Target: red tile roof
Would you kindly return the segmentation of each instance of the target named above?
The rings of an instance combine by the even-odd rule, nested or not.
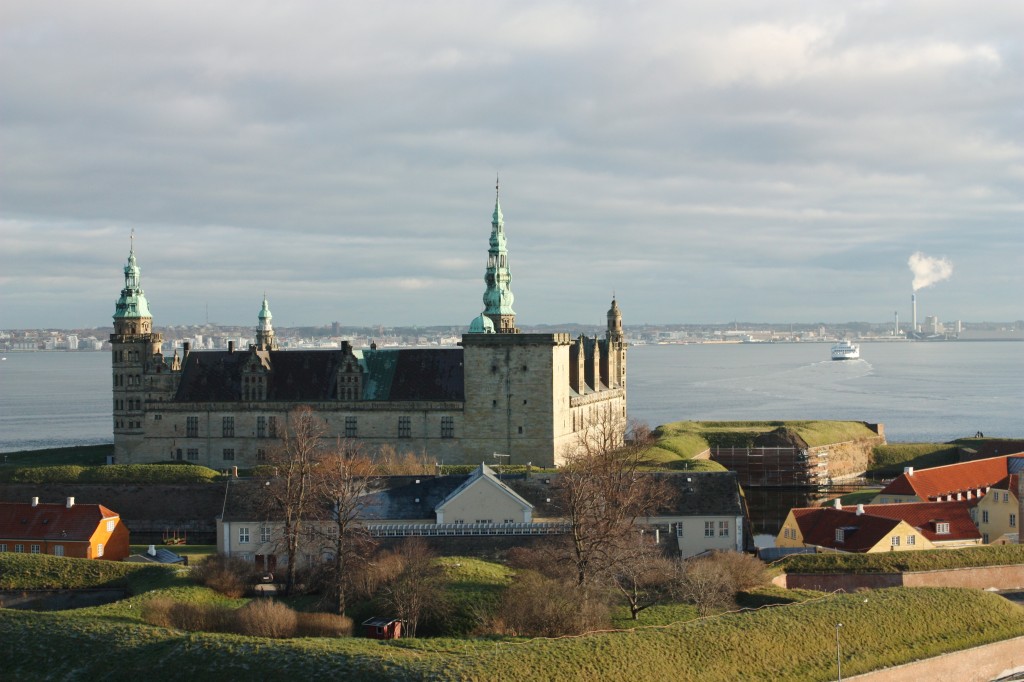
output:
[[[941,497],[985,489],[1008,475],[1007,461],[1010,455],[941,466],[902,474],[881,490],[880,494],[915,495],[923,501],[936,500]]]
[[[938,502],[934,503],[914,503],[879,505],[864,505],[864,514],[858,515],[855,506],[849,506],[838,509],[831,507],[793,508],[793,513],[802,534],[804,543],[854,552],[866,551],[891,534],[900,521],[905,521],[930,541],[935,542],[959,541],[980,539],[981,535],[971,519],[969,511],[970,503],[960,502]],[[936,532],[938,522],[949,522],[949,532],[941,534]],[[836,542],[836,531],[839,527],[846,529],[844,543]]]
[[[48,540],[88,541],[102,521],[118,518],[118,514],[101,505],[95,504],[75,504],[69,509],[65,503],[43,503],[33,506],[29,503],[0,503],[0,539],[9,540],[29,539]]]
[[[997,488],[1001,490],[1007,490],[1016,496],[1019,489],[1021,475],[1016,473],[1009,475],[996,483],[992,484],[992,488]]]

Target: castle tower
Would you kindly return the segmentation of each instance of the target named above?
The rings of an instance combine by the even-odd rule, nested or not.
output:
[[[496,184],[496,198],[489,244],[488,261],[484,280],[487,286],[483,298],[485,309],[483,314],[492,321],[495,334],[520,333],[515,326],[515,313],[512,307],[514,297],[510,289],[511,277],[508,265],[508,254],[502,214],[500,206],[499,188]]]
[[[152,332],[152,318],[145,295],[140,285],[141,273],[134,252],[134,233],[129,255],[124,270],[124,286],[115,307],[114,320],[114,332],[110,337],[112,352],[113,422],[115,456],[119,459],[129,459],[136,446],[142,442],[144,429],[145,389],[143,378],[146,362],[153,356],[159,354],[162,344],[162,335]]]
[[[275,333],[272,326],[272,316],[266,296],[264,295],[262,306],[258,318],[259,319],[256,336],[256,346],[257,350],[278,350],[278,345]]]
[[[610,309],[607,313],[607,328],[606,332],[607,356],[606,361],[607,365],[606,381],[609,388],[625,388],[626,382],[625,376],[626,368],[626,349],[627,345],[624,338],[621,312],[613,295]]]

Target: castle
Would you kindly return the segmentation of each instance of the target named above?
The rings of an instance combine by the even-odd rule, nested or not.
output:
[[[329,441],[341,438],[357,440],[372,452],[385,445],[447,463],[478,463],[500,453],[502,463],[557,466],[568,451],[585,443],[601,447],[622,443],[626,422],[626,352],[620,311],[614,298],[608,311],[605,338],[570,337],[569,333],[521,333],[515,325],[508,255],[500,198],[496,195],[485,276],[484,312],[473,320],[458,349],[354,349],[347,341],[330,350],[279,350],[266,295],[259,316],[254,343],[247,348],[192,352],[187,344],[169,359],[162,354],[162,336],[155,332],[132,243],[124,273],[124,286],[116,305],[112,346],[113,424],[116,462],[130,463],[176,460],[218,468],[258,466],[286,433],[290,412],[307,405],[325,420]]]

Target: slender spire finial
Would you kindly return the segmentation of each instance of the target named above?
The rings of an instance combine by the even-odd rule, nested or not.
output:
[[[134,252],[134,238],[135,232],[134,227],[131,228],[130,237],[130,252]]]

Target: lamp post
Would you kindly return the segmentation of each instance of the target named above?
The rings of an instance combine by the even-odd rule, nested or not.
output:
[[[837,660],[837,678],[838,682],[842,682],[841,665],[840,633],[840,628],[844,625],[840,622],[835,625]]]

